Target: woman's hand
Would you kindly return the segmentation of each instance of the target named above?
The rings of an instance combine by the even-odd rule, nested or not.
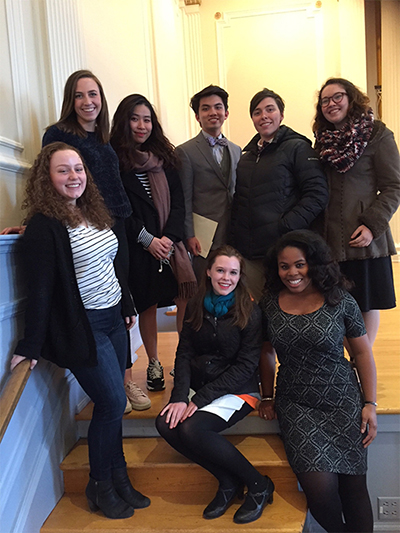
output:
[[[157,260],[167,259],[171,246],[164,240],[154,237],[151,243],[147,249]]]
[[[0,235],[15,234],[23,234],[26,228],[26,226],[15,226],[13,227],[7,227],[3,229],[0,233]]]
[[[377,434],[377,422],[376,407],[371,404],[366,404],[362,410],[362,414],[361,433],[364,434],[368,427],[368,432],[367,436],[363,440],[363,444],[364,448],[368,447],[372,442],[375,438]]]
[[[135,325],[136,321],[136,316],[130,316],[126,317],[125,318],[125,323],[127,331],[128,331]]]
[[[360,225],[353,233],[349,242],[350,247],[367,247],[372,241],[374,237],[371,231],[364,225]]]
[[[192,416],[198,409],[198,407],[193,402],[189,402],[189,403],[185,411],[182,416],[180,421],[182,422],[186,419]]]
[[[26,359],[26,357],[18,355],[14,355],[12,358],[10,366],[10,371],[12,372],[16,366],[24,360]],[[30,370],[33,370],[37,363],[37,361],[36,359],[32,359],[30,365]]]
[[[166,412],[166,423],[169,424],[169,428],[172,429],[176,427],[180,421],[188,406],[185,402],[178,402],[174,403],[170,403],[161,411],[160,416],[163,416]]]
[[[277,418],[277,417],[274,406],[275,404],[274,400],[264,400],[259,403],[258,410],[260,418],[264,419],[265,420],[273,420]]]

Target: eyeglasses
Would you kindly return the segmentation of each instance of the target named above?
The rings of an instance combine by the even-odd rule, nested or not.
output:
[[[329,104],[331,100],[335,103],[340,103],[345,95],[348,93],[344,92],[338,92],[333,95],[334,96],[329,97],[325,97],[320,100],[321,107],[327,107]]]

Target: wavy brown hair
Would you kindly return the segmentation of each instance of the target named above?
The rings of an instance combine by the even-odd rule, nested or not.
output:
[[[55,124],[60,130],[77,135],[82,138],[87,138],[87,133],[77,120],[75,108],[75,99],[76,87],[79,80],[83,78],[90,78],[98,85],[102,106],[96,121],[96,127],[95,132],[99,140],[102,144],[106,144],[109,140],[109,115],[107,102],[102,85],[98,78],[90,70],[80,70],[71,74],[67,80],[65,86],[62,106],[60,118]]]
[[[121,170],[128,171],[135,167],[136,163],[135,156],[136,149],[133,139],[130,125],[130,121],[136,106],[140,105],[144,105],[149,109],[151,118],[152,130],[148,139],[141,145],[140,150],[151,152],[164,162],[165,167],[171,166],[176,168],[180,165],[174,151],[174,147],[164,134],[152,105],[145,97],[139,94],[133,94],[124,98],[118,106],[113,118],[112,125],[110,142],[118,156]]]
[[[240,277],[237,285],[235,289],[235,302],[232,308],[233,318],[233,326],[239,326],[240,329],[244,329],[248,323],[253,310],[253,303],[247,285],[244,258],[236,249],[228,245],[224,245],[211,253],[207,260],[207,265],[202,276],[197,293],[191,300],[189,306],[189,315],[186,321],[191,324],[192,328],[196,331],[200,329],[203,323],[204,307],[204,299],[207,293],[213,290],[211,282],[207,274],[207,270],[209,270],[219,256],[234,257],[238,259],[240,266]]]
[[[329,78],[321,88],[318,94],[318,101],[316,107],[316,113],[313,125],[313,132],[326,130],[327,129],[334,129],[334,125],[325,118],[322,111],[321,102],[321,94],[326,87],[333,84],[341,85],[348,97],[349,102],[348,115],[349,118],[360,118],[362,114],[367,113],[370,108],[370,100],[368,96],[361,91],[361,90],[348,80],[341,78]]]
[[[55,142],[44,147],[37,157],[31,169],[26,187],[25,198],[22,205],[23,209],[28,211],[24,220],[25,224],[37,213],[59,220],[65,226],[76,227],[85,219],[98,229],[104,229],[113,225],[113,221],[86,165],[79,151],[75,148],[61,142]],[[71,150],[77,153],[82,162],[87,178],[87,184],[84,192],[80,198],[76,200],[76,207],[72,207],[56,190],[52,183],[50,175],[50,162],[55,152]]]

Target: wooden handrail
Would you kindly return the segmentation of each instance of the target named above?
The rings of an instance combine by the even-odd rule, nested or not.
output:
[[[24,360],[15,367],[4,387],[1,393],[0,400],[0,442],[1,442],[25,386],[30,374],[30,366],[31,360]]]

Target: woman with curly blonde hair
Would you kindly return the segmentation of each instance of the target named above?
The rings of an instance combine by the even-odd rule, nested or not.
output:
[[[27,212],[27,227],[21,242],[22,253],[28,286],[28,300],[25,318],[24,338],[19,341],[11,362],[11,371],[24,359],[30,359],[32,370],[41,356],[63,368],[69,368],[95,405],[88,433],[90,477],[86,492],[90,510],[100,509],[108,518],[126,518],[132,516],[135,508],[147,507],[151,501],[133,488],[128,477],[122,445],[122,421],[126,400],[123,380],[126,366],[127,340],[126,330],[131,328],[135,322],[133,302],[130,297],[121,298],[127,291],[123,273],[117,262],[118,241],[111,229],[112,219],[78,150],[61,142],[55,142],[43,148],[32,168],[23,205]]]

